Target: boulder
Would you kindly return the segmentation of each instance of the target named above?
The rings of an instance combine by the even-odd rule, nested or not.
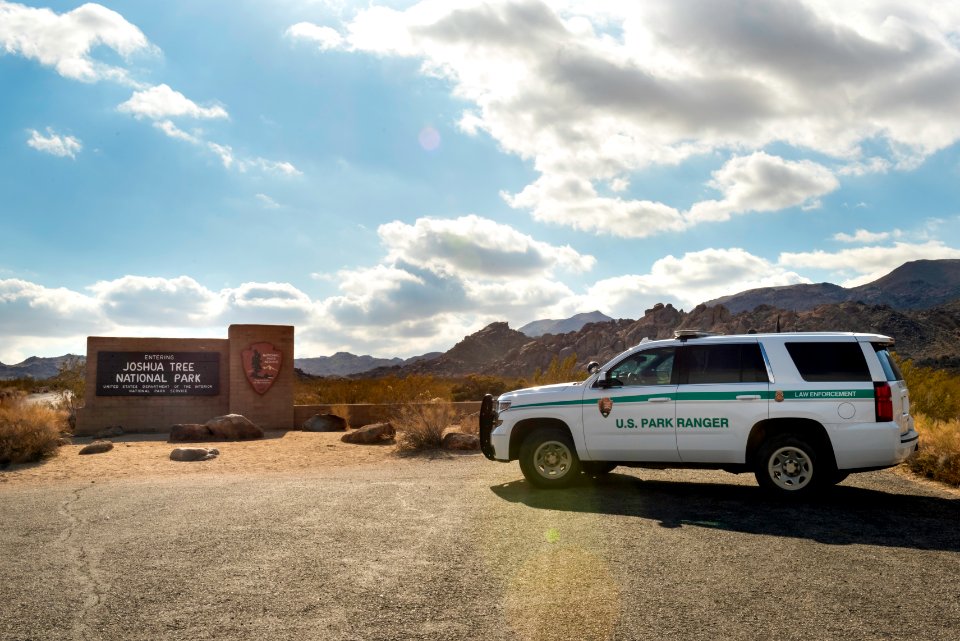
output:
[[[120,425],[108,427],[94,434],[94,438],[110,438],[120,436],[124,434],[124,429]]]
[[[204,423],[211,432],[214,440],[247,440],[260,439],[264,437],[264,431],[244,416],[237,414],[230,414],[216,417]]]
[[[96,440],[82,448],[78,453],[82,455],[93,454],[106,452],[112,450],[114,446],[111,441],[103,440]]]
[[[480,449],[480,443],[478,435],[455,432],[450,432],[444,435],[441,444],[441,449],[472,451]]]
[[[179,424],[172,426],[168,442],[207,442],[213,440],[213,435],[210,429],[206,425],[200,424]]]
[[[390,422],[367,425],[346,434],[341,437],[341,441],[348,443],[363,444],[373,444],[392,441],[396,434],[396,430]]]
[[[210,449],[194,447],[186,447],[184,448],[175,448],[170,455],[170,460],[185,462],[210,460],[218,456],[220,452],[214,448]]]
[[[317,414],[312,417],[303,423],[302,428],[304,431],[317,432],[334,432],[345,431],[347,427],[347,423],[345,419],[339,416],[327,413],[329,414]]]

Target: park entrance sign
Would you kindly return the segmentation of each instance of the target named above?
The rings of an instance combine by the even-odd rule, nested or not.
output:
[[[78,411],[76,435],[93,434],[108,427],[119,426],[130,432],[168,432],[174,424],[205,422],[214,417],[232,413],[241,414],[265,429],[291,429],[294,425],[293,389],[294,383],[294,328],[290,326],[264,325],[230,325],[227,339],[196,339],[88,337],[85,406]]]
[[[126,352],[100,351],[97,358],[96,379],[96,396],[208,395],[215,396],[220,393],[220,354],[213,352]]]

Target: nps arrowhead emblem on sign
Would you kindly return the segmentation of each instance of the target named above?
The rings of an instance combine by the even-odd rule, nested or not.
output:
[[[262,395],[270,388],[278,375],[282,364],[282,353],[274,348],[271,343],[261,342],[251,344],[248,349],[242,350],[242,363],[246,377],[255,391]]]

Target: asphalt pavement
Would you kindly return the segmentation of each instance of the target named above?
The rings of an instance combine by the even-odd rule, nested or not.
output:
[[[517,463],[499,464],[471,455],[406,458],[377,466],[319,469],[306,475],[204,477],[34,485],[0,484],[0,640],[268,639],[319,640],[427,639],[542,640],[780,639],[787,640],[924,639],[960,639],[960,499],[957,494],[886,471],[852,476],[823,500],[788,506],[763,497],[751,477],[708,471],[617,470],[607,478],[561,491],[535,490],[522,480]]]

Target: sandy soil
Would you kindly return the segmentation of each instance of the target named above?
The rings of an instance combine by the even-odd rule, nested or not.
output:
[[[258,474],[275,472],[294,473],[318,468],[379,464],[398,460],[394,444],[372,445],[357,445],[340,442],[341,433],[318,433],[295,431],[267,432],[265,439],[254,441],[197,443],[167,443],[165,434],[130,434],[110,439],[115,445],[110,452],[79,456],[80,449],[94,439],[90,438],[75,438],[73,444],[60,447],[54,456],[38,463],[11,465],[0,473],[0,485],[57,481],[94,481],[105,478],[164,477],[190,475]],[[213,460],[200,462],[176,462],[169,459],[170,452],[176,447],[194,447],[218,448],[220,455]]]

